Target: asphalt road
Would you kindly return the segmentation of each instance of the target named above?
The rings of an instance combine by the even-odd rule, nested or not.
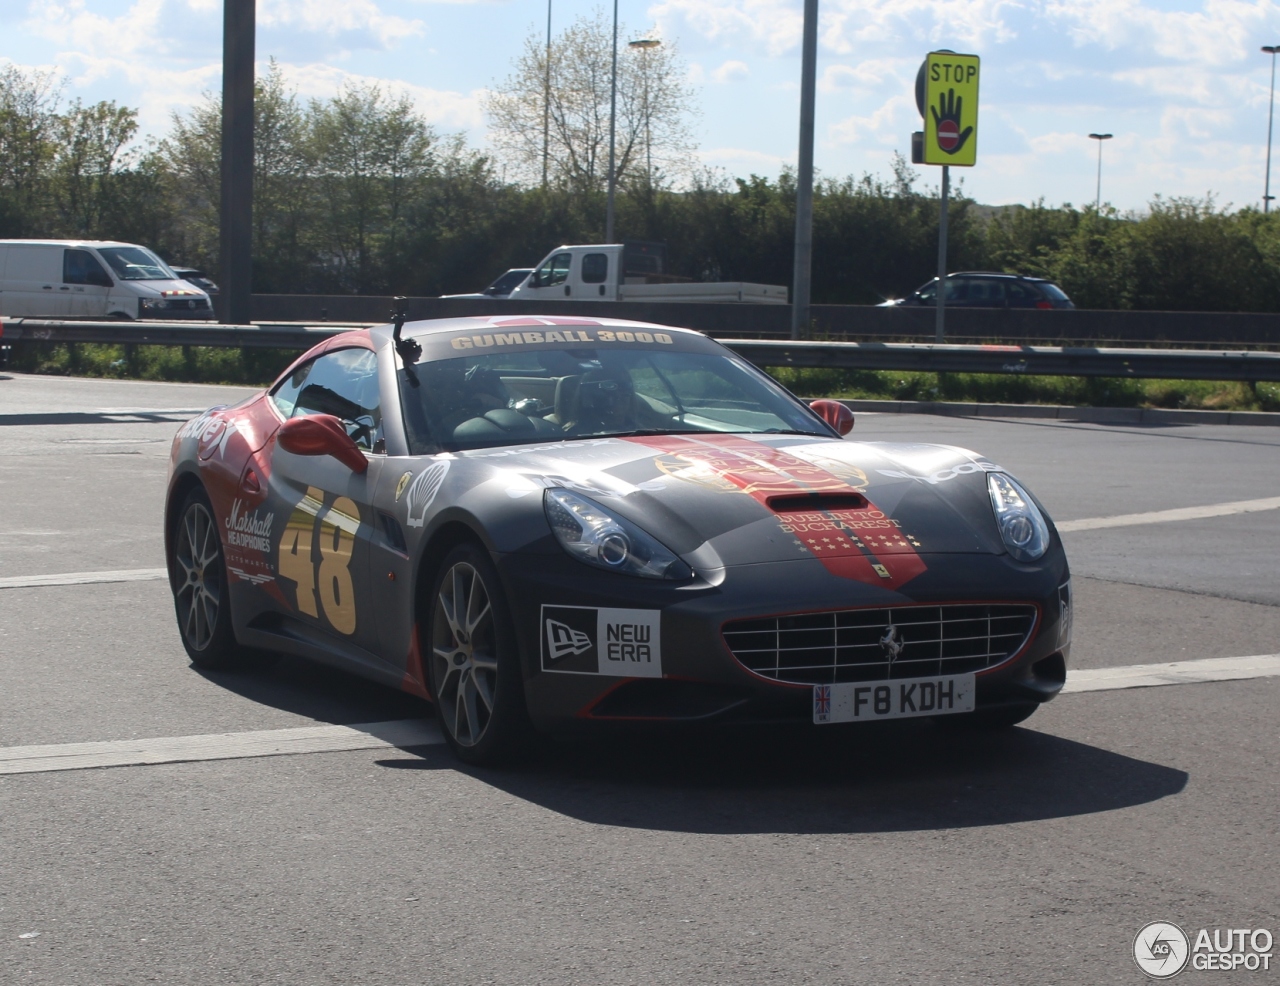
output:
[[[915,723],[849,734],[606,735],[550,745],[519,770],[461,770],[441,746],[0,776],[0,982],[36,984],[926,983],[1135,983],[1145,981],[1130,958],[1133,936],[1147,921],[1172,920],[1187,929],[1265,927],[1280,935],[1279,678],[1064,695],[1008,735],[960,736]],[[424,715],[418,702],[345,676],[287,659],[267,673],[216,676],[191,670],[180,646],[164,582],[0,588],[0,747],[379,721]],[[234,388],[0,376],[0,578],[163,566],[160,515],[169,438],[190,412],[244,395]],[[1073,666],[1087,668],[1280,652],[1280,509],[1065,534],[1077,587]],[[1145,427],[863,414],[854,436],[951,443],[981,450],[1031,484],[1058,522],[1274,497],[1280,490],[1280,429],[1212,426]],[[1183,972],[1177,982],[1280,982],[1271,972]]]

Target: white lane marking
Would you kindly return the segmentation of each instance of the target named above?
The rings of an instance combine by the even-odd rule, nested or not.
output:
[[[1209,518],[1276,509],[1280,509],[1280,497],[1230,502],[1196,507],[1180,508],[1161,511],[1081,519],[1055,524],[1059,532],[1068,532]]]
[[[68,573],[38,576],[21,576],[0,578],[0,589],[74,585],[162,580],[167,578],[167,570],[162,568],[141,569]]]
[[[1063,693],[1070,693],[1246,679],[1280,675],[1280,654],[1193,660],[1166,663],[1069,671]]]
[[[361,724],[313,726],[232,733],[0,748],[0,775],[142,765],[409,747],[444,743],[442,736],[434,721],[414,719]]]

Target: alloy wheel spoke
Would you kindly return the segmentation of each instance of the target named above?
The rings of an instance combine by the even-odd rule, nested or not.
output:
[[[460,628],[456,614],[457,598],[457,590],[456,579],[448,591],[443,585],[438,597],[440,609],[449,627],[455,641]]]
[[[201,544],[200,563],[201,567],[206,567],[216,560],[218,551],[217,536],[210,518],[206,512],[202,510],[200,512]]]
[[[197,538],[196,533],[196,520],[193,509],[186,514],[183,520],[183,534],[182,541],[187,549],[188,559],[183,563],[193,570],[198,566],[196,555]]]
[[[469,699],[469,683],[465,675],[459,681],[457,692],[456,705],[457,710],[455,724],[457,738],[461,743],[464,739],[462,732],[462,721],[466,721],[466,730],[465,745],[473,745],[476,739],[474,725],[472,720],[473,704]]]
[[[196,634],[198,619],[197,605],[198,601],[198,593],[192,593],[190,600],[186,603],[184,626],[184,633],[188,640],[194,643],[196,639]]]
[[[203,593],[196,596],[194,607],[194,632],[191,642],[197,649],[202,649],[207,628],[206,615],[203,604]]]
[[[457,679],[461,670],[453,666],[451,661],[446,660],[444,673],[441,677],[437,692],[438,696],[447,696],[450,692],[451,682],[454,690],[456,690],[459,684]]]
[[[216,601],[206,592],[202,597],[202,608],[206,633],[201,643],[206,643],[212,635],[212,631],[217,619],[218,609]]]
[[[490,612],[490,605],[486,597],[483,603],[483,607],[479,613],[473,617],[469,613],[466,629],[469,637],[473,638],[477,627],[487,618]],[[474,602],[475,596],[472,597]]]
[[[202,587],[203,594],[211,601],[215,608],[220,602],[220,588],[216,579],[210,576],[210,570],[206,569],[205,578],[204,576]]]
[[[476,674],[476,668],[472,671],[471,680],[475,694],[482,700],[487,710],[491,715],[494,707],[493,687],[488,674]]]

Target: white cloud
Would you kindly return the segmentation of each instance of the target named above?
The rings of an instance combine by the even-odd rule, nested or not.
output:
[[[714,82],[722,84],[745,78],[750,73],[746,63],[738,60],[730,60],[725,62],[712,72],[711,76]]]
[[[825,66],[817,82],[819,91],[830,93],[843,89],[876,90],[886,85],[903,90],[913,84],[919,60],[908,58],[883,58],[865,60],[854,63],[839,62]]]
[[[257,24],[262,28],[285,27],[335,37],[340,34],[352,32],[367,34],[385,48],[393,47],[400,39],[424,34],[425,26],[421,20],[412,20],[385,14],[374,0],[260,0],[257,16]]]
[[[882,144],[895,145],[901,141],[903,133],[908,133],[918,127],[918,119],[913,98],[904,94],[892,97],[868,115],[851,115],[830,126],[827,132],[828,140],[834,144],[852,144],[869,138]]]
[[[435,89],[352,73],[333,65],[314,63],[295,65],[281,62],[280,70],[287,83],[296,89],[300,96],[321,99],[333,96],[344,84],[377,85],[387,94],[407,94],[417,110],[429,122],[447,130],[479,128],[485,123],[482,105],[483,90],[475,90],[469,93]],[[263,72],[266,66],[260,65],[258,71]]]
[[[794,165],[794,157],[786,157],[746,148],[723,147],[698,151],[697,155],[705,165],[724,168],[734,174],[744,176],[749,173],[761,173],[767,176],[776,175],[781,168],[787,165]]]
[[[137,0],[122,16],[112,19],[85,9],[85,0],[68,0],[63,3],[31,3],[31,15],[24,26],[33,33],[56,43],[71,53],[123,57],[139,51],[145,41],[153,55],[171,46],[157,30],[166,0]]]

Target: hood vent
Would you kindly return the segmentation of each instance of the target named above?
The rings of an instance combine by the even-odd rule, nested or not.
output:
[[[769,496],[766,500],[767,506],[776,513],[864,509],[868,506],[868,500],[862,495],[853,491],[846,492],[815,492]]]

